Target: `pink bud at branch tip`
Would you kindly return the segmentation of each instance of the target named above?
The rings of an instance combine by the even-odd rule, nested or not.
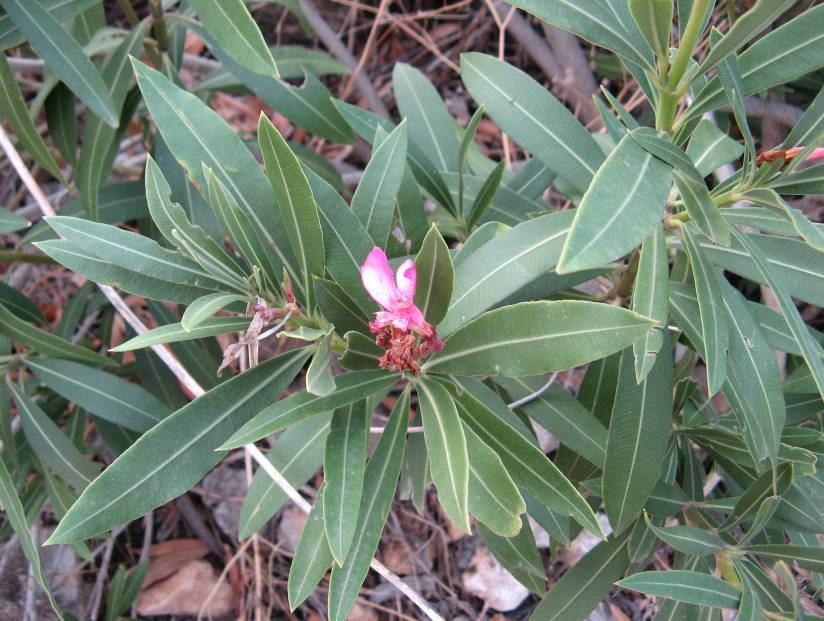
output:
[[[417,276],[415,264],[411,259],[404,260],[394,275],[385,252],[377,246],[370,251],[360,269],[362,284],[369,295],[383,309],[375,313],[375,321],[369,323],[372,332],[378,334],[377,344],[388,348],[386,360],[382,359],[381,366],[398,370],[409,370],[417,372],[419,368],[417,359],[433,351],[442,349],[442,343],[438,339],[434,328],[425,320],[422,311],[414,304]],[[410,331],[424,338],[424,343],[420,346],[407,336]]]

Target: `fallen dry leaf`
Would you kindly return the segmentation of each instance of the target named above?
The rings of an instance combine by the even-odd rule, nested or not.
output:
[[[152,545],[149,554],[151,561],[149,569],[143,583],[143,588],[145,589],[175,573],[188,562],[201,558],[207,554],[208,550],[207,546],[199,539],[176,539]]]
[[[517,608],[529,594],[528,590],[522,585],[496,560],[485,546],[481,546],[475,551],[468,568],[464,573],[462,578],[463,588],[468,592],[482,599],[490,608],[501,611],[508,611]]]
[[[198,559],[186,562],[172,575],[143,590],[139,595],[136,605],[137,613],[141,616],[182,615],[197,615],[206,601],[204,612],[205,616],[219,617],[227,615],[234,610],[236,599],[234,591],[227,581],[221,581],[218,585],[218,572],[206,561]]]

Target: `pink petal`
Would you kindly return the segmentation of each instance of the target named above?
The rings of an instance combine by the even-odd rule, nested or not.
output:
[[[820,147],[813,150],[810,154],[805,161],[813,162],[824,159],[824,147]]]
[[[376,246],[369,253],[360,269],[362,284],[368,293],[379,305],[388,310],[392,310],[398,297],[399,297],[392,271],[385,253],[381,248]]]
[[[397,285],[397,289],[407,303],[411,302],[414,298],[416,287],[416,277],[417,275],[415,263],[410,259],[406,259],[399,267],[395,276]]]

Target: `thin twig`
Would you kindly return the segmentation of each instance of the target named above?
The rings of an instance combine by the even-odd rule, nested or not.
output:
[[[543,386],[536,391],[522,398],[507,404],[510,409],[516,409],[542,396],[554,383],[560,373],[555,372]]]

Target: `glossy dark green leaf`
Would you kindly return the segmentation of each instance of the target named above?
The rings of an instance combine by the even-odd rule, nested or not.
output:
[[[338,334],[346,334],[350,332],[358,332],[364,334],[370,333],[368,322],[364,313],[348,295],[335,283],[329,280],[316,278],[314,281],[315,291],[319,307],[325,318],[333,324]]]
[[[310,595],[332,564],[333,560],[326,535],[324,524],[323,499],[324,491],[321,487],[315,498],[315,502],[309,515],[297,545],[294,556],[290,565],[288,581],[288,595],[290,608],[294,610]]]
[[[425,319],[433,325],[437,325],[446,315],[452,295],[454,272],[449,249],[437,228],[433,225],[427,234],[415,259],[415,264],[417,272],[417,285],[415,293],[415,303],[421,310]]]

